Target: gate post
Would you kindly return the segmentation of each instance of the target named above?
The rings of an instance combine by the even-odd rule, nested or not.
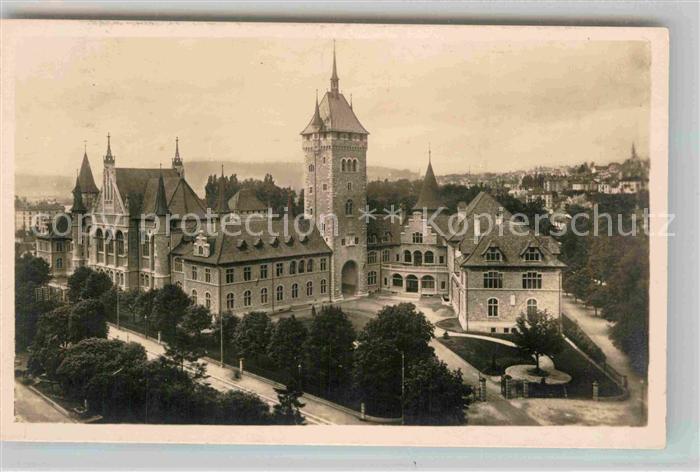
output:
[[[599,399],[599,384],[597,380],[594,380],[592,384],[592,396],[594,401],[598,401]]]
[[[525,380],[523,380],[523,396],[524,398],[528,398],[529,396],[529,381]]]
[[[482,401],[486,401],[486,380],[484,377],[480,377],[479,380],[479,400]]]

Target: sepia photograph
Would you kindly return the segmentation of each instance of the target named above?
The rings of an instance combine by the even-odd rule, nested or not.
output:
[[[14,258],[5,246],[3,297],[3,424],[15,439],[127,441],[454,445],[569,447],[664,447],[666,294],[668,35],[662,28],[549,28],[312,24],[5,21],[3,96],[3,174],[3,241],[14,235]]]

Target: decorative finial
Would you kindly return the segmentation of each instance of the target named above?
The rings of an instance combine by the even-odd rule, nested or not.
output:
[[[429,163],[430,165],[431,161],[431,145],[429,141],[428,147]]]
[[[339,80],[337,72],[336,59],[336,51],[335,40],[333,40],[333,63],[331,81],[330,79],[331,87],[331,91],[335,93],[339,93]]]

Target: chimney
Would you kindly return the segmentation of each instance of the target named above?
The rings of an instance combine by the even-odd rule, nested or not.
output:
[[[480,221],[479,216],[475,214],[474,217],[473,221],[474,229],[473,227],[474,237],[474,242],[477,243],[480,236]]]
[[[504,209],[503,207],[499,207],[496,216],[496,225],[500,226],[501,225],[503,224],[503,213]]]

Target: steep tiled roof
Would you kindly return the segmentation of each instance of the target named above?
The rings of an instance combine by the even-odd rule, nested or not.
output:
[[[156,206],[156,200],[159,181],[162,172],[163,182],[168,210],[172,214],[183,215],[189,213],[204,215],[206,211],[205,205],[183,178],[180,177],[174,169],[153,169],[115,168],[116,184],[122,199],[130,198],[130,210],[132,214],[142,212],[155,212]]]
[[[82,161],[79,173],[78,179],[82,192],[87,193],[97,193],[99,192],[98,188],[95,183],[89,162],[88,158],[86,153],[85,153]]]
[[[439,192],[439,187],[430,162],[429,162],[423,182],[418,200],[417,201],[413,208],[415,210],[420,209],[435,210],[442,207],[445,207]]]
[[[276,219],[271,221],[251,218],[248,222],[243,218],[239,225],[228,224],[226,232],[222,231],[217,235],[209,239],[212,249],[208,257],[193,255],[193,239],[184,240],[173,250],[173,254],[182,256],[188,260],[212,264],[227,264],[252,261],[323,254],[330,254],[331,250],[315,227],[307,236],[303,237],[296,232],[293,220]],[[309,221],[303,220],[299,224],[302,233],[309,228]],[[246,231],[246,222],[250,230]]]
[[[552,267],[563,267],[564,265],[556,256],[560,253],[559,245],[551,236],[537,235],[527,225],[511,221],[512,216],[495,198],[484,192],[480,192],[470,203],[464,211],[465,218],[462,223],[448,239],[452,244],[456,245],[462,254],[460,262],[462,266],[511,266],[515,265],[533,267],[547,266]],[[543,255],[541,261],[523,261],[522,254],[529,247],[538,247]],[[485,261],[485,251],[490,247],[497,247],[504,256],[503,262]],[[480,215],[480,234],[475,238],[474,225],[474,215]],[[496,216],[501,211],[503,221],[499,227]]]
[[[370,134],[359,121],[354,112],[342,93],[326,92],[321,102],[318,106],[322,126],[318,126],[316,112],[307,126],[300,134],[307,134],[322,131],[331,131],[346,132],[362,134]]]
[[[266,211],[269,206],[266,205],[258,199],[253,189],[247,188],[243,188],[234,194],[228,201],[228,207],[231,211],[236,212]]]

